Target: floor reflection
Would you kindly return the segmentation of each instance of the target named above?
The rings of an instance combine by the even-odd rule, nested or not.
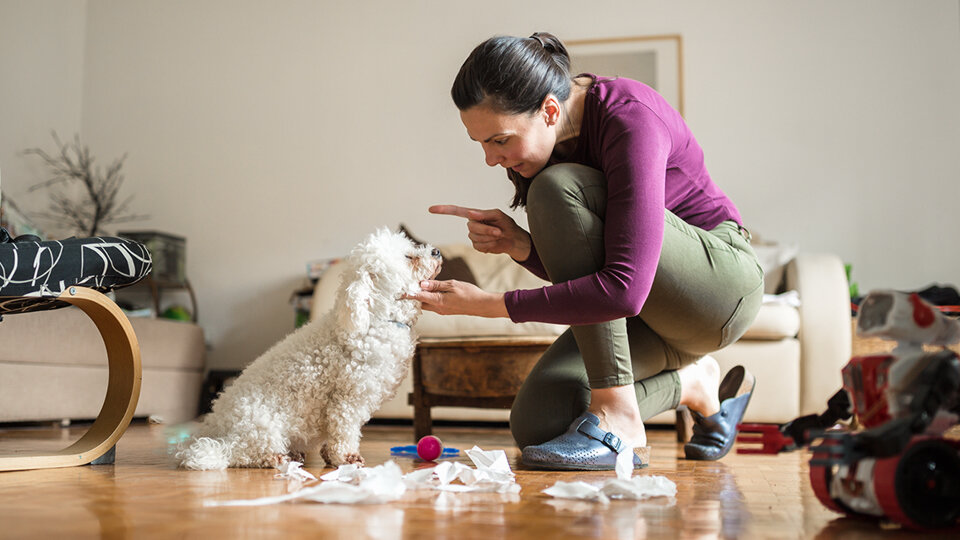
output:
[[[916,532],[884,529],[877,521],[843,517],[824,508],[814,496],[808,479],[808,454],[800,452],[775,456],[728,455],[720,462],[695,462],[682,459],[682,448],[665,433],[650,433],[655,449],[653,464],[635,475],[663,475],[677,484],[677,497],[634,501],[612,500],[609,504],[551,498],[541,492],[558,481],[583,481],[596,484],[613,477],[613,472],[589,473],[526,470],[516,465],[517,453],[508,432],[443,431],[444,443],[467,449],[480,439],[484,449],[506,448],[522,491],[518,494],[441,492],[428,490],[408,491],[398,502],[370,505],[331,505],[308,502],[291,502],[261,507],[211,507],[206,502],[281,496],[298,486],[275,478],[276,471],[253,469],[202,472],[179,470],[171,452],[179,437],[179,430],[156,426],[134,426],[120,442],[116,465],[0,473],[0,537],[169,537],[173,538],[312,537],[401,539],[441,537],[463,539],[518,538],[538,540],[566,537],[613,538],[837,538],[922,537]],[[372,464],[391,459],[389,448],[408,435],[408,430],[394,428],[367,431],[361,448]],[[17,444],[63,443],[64,429],[52,433],[16,434]],[[396,460],[405,473],[425,464]],[[308,463],[307,470],[318,476],[330,471]]]

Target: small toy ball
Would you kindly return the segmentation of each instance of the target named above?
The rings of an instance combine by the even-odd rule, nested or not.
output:
[[[434,461],[442,455],[443,451],[443,443],[435,436],[429,435],[421,438],[418,442],[416,448],[418,456],[422,459],[428,461]]]

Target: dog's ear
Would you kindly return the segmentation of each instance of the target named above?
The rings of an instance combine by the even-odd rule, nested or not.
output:
[[[370,324],[370,306],[373,284],[370,275],[366,272],[361,271],[358,278],[346,287],[345,302],[338,315],[340,327],[345,329],[349,334],[357,334],[366,332]]]

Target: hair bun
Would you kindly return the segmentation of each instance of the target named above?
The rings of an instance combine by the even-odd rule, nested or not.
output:
[[[555,62],[565,70],[570,70],[570,60],[569,55],[564,45],[557,37],[550,33],[546,32],[534,32],[529,39],[534,39],[542,46],[544,50],[552,56]]]

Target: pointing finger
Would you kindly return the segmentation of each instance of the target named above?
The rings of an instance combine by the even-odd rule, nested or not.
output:
[[[464,218],[468,218],[468,213],[475,210],[472,209],[455,205],[436,205],[429,207],[428,212],[435,214],[451,215]]]
[[[498,227],[493,226],[477,221],[470,220],[472,221],[468,221],[468,229],[470,232],[470,238],[473,239],[474,235],[500,237],[502,234],[502,230]]]
[[[471,220],[477,221],[490,222],[494,221],[500,218],[500,211],[495,209],[488,210],[484,210],[465,208],[466,211],[464,216]]]

